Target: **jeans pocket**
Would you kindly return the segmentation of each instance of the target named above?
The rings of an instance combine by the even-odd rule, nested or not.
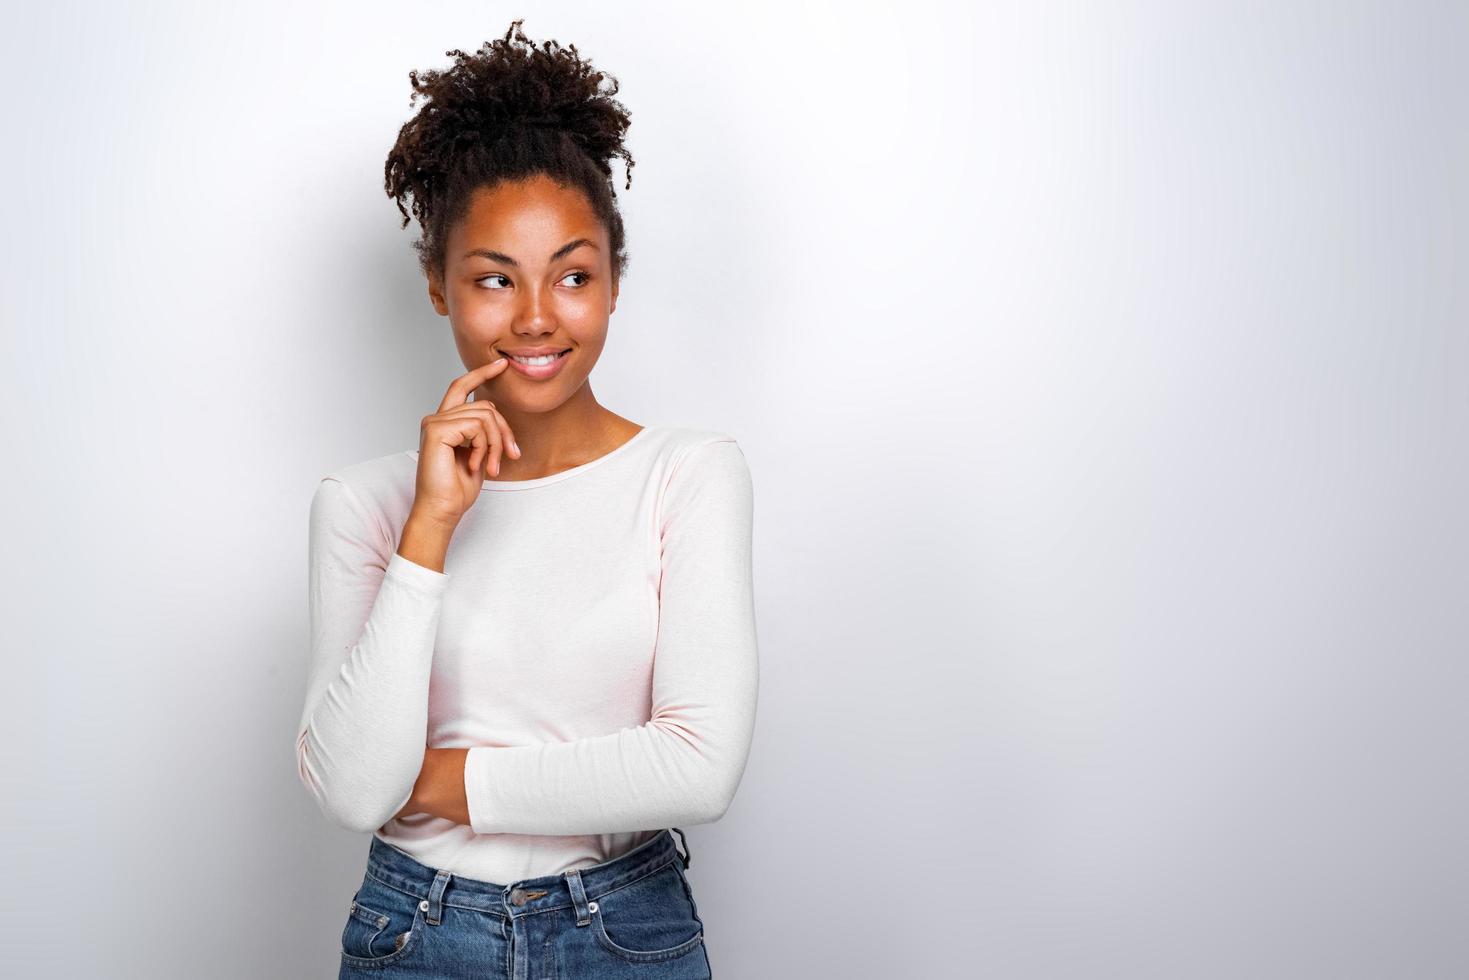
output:
[[[704,940],[703,928],[676,867],[671,861],[658,870],[632,883],[600,896],[589,904],[592,935],[603,949],[626,961],[647,963],[674,959],[697,949]]]
[[[396,962],[415,949],[422,930],[423,921],[418,898],[385,885],[369,877],[365,879],[352,899],[341,937],[341,948],[343,960],[357,966],[378,966]]]

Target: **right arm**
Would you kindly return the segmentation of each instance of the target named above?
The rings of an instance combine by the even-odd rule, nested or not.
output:
[[[469,401],[478,386],[503,373],[509,361],[502,358],[475,368],[451,382],[437,412],[422,419],[413,504],[396,551],[383,528],[344,481],[330,476],[320,480],[311,505],[308,552],[311,647],[305,703],[297,734],[298,775],[329,820],[352,831],[373,832],[389,821],[408,803],[425,762],[431,668],[442,601],[451,577],[443,571],[447,548],[459,520],[477,499],[488,472],[498,472],[503,452],[521,456],[508,424],[490,401]]]
[[[429,680],[441,603],[450,578],[442,564],[453,527],[409,517],[396,552],[349,485],[331,476],[320,481],[311,504],[308,554],[311,646],[305,703],[297,735],[298,774],[332,823],[357,832],[373,832],[391,819],[409,798],[422,767],[427,733]]]

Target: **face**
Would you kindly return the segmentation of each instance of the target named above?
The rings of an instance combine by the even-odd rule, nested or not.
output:
[[[430,277],[429,294],[438,313],[448,316],[461,360],[468,370],[510,354],[546,352],[561,355],[546,365],[520,363],[513,359],[504,371],[481,386],[476,398],[490,398],[503,413],[538,413],[554,409],[582,389],[603,348],[619,289],[612,276],[607,232],[580,190],[561,187],[545,176],[537,177],[478,190],[465,216],[448,231],[443,277]]]

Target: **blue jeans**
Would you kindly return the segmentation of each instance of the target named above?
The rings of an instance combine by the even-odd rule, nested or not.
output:
[[[711,977],[702,924],[685,871],[689,860],[686,839],[682,855],[667,828],[633,850],[600,864],[501,885],[430,868],[377,837],[372,837],[365,876],[352,901],[341,938],[341,978],[477,978],[513,980],[638,977],[677,980]]]

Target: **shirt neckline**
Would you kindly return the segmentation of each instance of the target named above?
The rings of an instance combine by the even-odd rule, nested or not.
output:
[[[658,426],[645,425],[631,437],[612,450],[587,462],[543,477],[523,480],[483,480],[482,490],[505,492],[531,489],[559,482],[583,473],[627,451],[635,444],[640,442],[648,432]],[[419,450],[415,449],[406,451],[416,462],[419,455]]]

